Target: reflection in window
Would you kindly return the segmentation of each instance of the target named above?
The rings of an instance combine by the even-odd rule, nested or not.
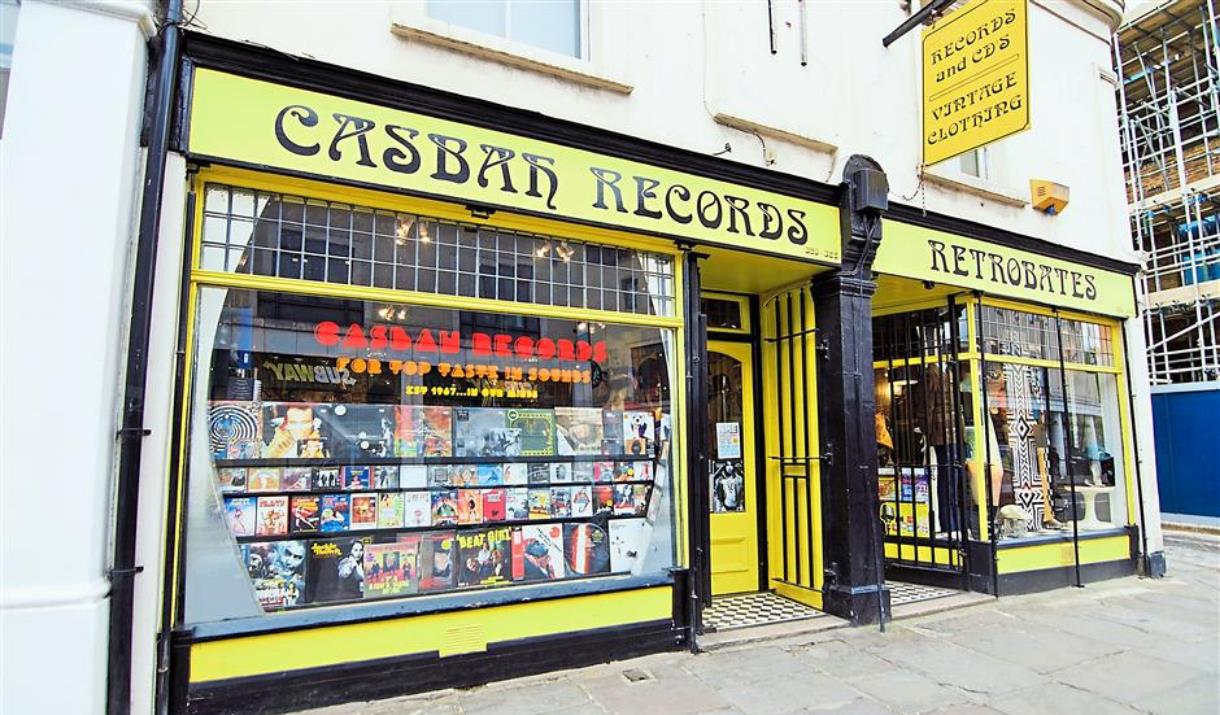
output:
[[[453,24],[572,57],[581,57],[584,51],[581,28],[581,0],[428,0],[428,13],[431,17]]]
[[[1081,530],[1109,529],[1126,524],[1116,375],[1069,370],[1065,371],[1005,362],[988,362],[986,373],[987,404],[990,415],[988,435],[989,464],[1002,466],[991,471],[992,503],[999,505],[998,520],[1003,538],[1013,538],[1059,532],[1071,532],[1073,519]]]
[[[205,287],[198,303],[197,383],[194,390],[190,454],[186,618],[196,623],[330,604],[465,591],[627,574],[660,576],[673,562],[670,462],[672,430],[673,334],[663,329]]]
[[[669,256],[435,219],[410,214],[210,184],[205,197],[200,269],[459,296],[666,316],[675,314],[673,262]]]
[[[982,308],[983,350],[990,354],[1060,361],[1058,339],[1056,333],[1056,317],[986,306]],[[1059,320],[1062,330],[1063,360],[1068,363],[1109,366],[1113,365],[1112,329],[1108,326],[1064,318]]]

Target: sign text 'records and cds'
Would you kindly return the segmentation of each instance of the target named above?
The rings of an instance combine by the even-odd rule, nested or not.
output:
[[[200,68],[194,74],[189,142],[191,154],[277,168],[311,176],[390,188],[425,196],[751,250],[758,252],[832,263],[840,261],[836,207],[765,190],[452,121]]]
[[[1026,0],[974,0],[925,33],[923,39],[923,143],[924,163],[930,165],[982,146],[1029,127]]]

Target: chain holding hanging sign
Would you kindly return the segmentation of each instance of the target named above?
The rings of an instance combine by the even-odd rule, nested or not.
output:
[[[932,165],[1024,130],[1030,127],[1027,0],[972,0],[923,33],[922,44],[923,74],[922,106],[923,118],[923,164]]]

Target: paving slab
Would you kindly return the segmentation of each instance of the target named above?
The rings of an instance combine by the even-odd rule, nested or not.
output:
[[[1134,651],[1128,651],[1063,670],[1053,674],[1056,681],[1124,703],[1133,704],[1138,700],[1188,682],[1203,673],[1196,669],[1162,660]]]
[[[1033,687],[1014,691],[988,700],[988,706],[1007,715],[1029,715],[1034,712],[1040,715],[1133,715],[1130,707],[1097,695],[1097,694],[1062,683],[1052,682]]]

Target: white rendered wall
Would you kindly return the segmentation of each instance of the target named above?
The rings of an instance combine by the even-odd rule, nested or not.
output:
[[[0,563],[0,629],[3,633],[0,711],[7,713],[90,713],[104,710],[109,582],[107,578],[113,478],[129,283],[127,278],[141,155],[138,140],[144,86],[147,10],[137,3],[111,3],[102,12],[86,3],[60,4],[24,0],[20,8],[0,160],[0,254],[3,365],[0,369],[0,517],[3,539]]]
[[[800,18],[796,0],[774,0],[777,55],[770,54],[764,2],[591,2],[589,71],[632,86],[630,94],[601,89],[391,33],[393,21],[433,29],[420,2],[359,2],[236,3],[202,0],[198,26],[215,35],[251,42],[396,79],[428,85],[708,154],[733,146],[726,159],[763,166],[764,153],[758,137],[715,123],[713,115],[728,114],[838,147],[835,155],[795,143],[766,138],[774,159],[771,169],[823,181],[839,182],[844,159],[856,152],[873,156],[889,173],[893,197],[938,211],[1035,236],[1060,244],[1118,257],[1129,255],[1124,194],[1108,173],[1118,162],[1112,87],[1097,70],[1109,71],[1109,20],[1080,0],[1029,0],[1032,129],[992,145],[994,178],[983,187],[1027,201],[1031,177],[1070,185],[1072,202],[1062,215],[1049,218],[1029,208],[926,182],[919,195],[919,30],[913,31],[886,50],[880,39],[908,16],[898,0],[823,0],[807,2],[808,66],[800,66]],[[525,55],[544,58],[539,52],[516,46]],[[1101,0],[1098,5],[1118,7],[1112,0]]]

